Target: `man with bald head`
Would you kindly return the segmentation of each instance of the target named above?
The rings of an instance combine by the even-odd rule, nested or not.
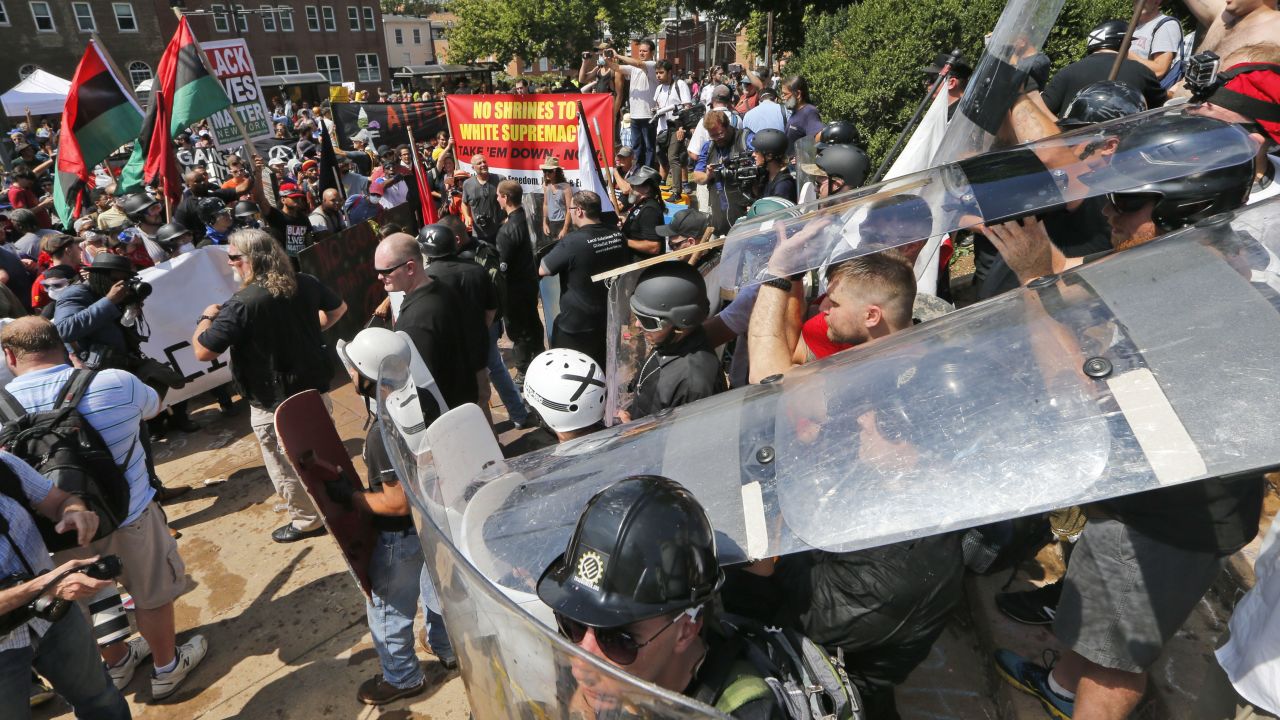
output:
[[[1280,35],[1280,14],[1277,10],[1277,0],[1184,0],[1185,4],[1200,24],[1208,29],[1197,51],[1213,51],[1223,58],[1248,45],[1274,42]]]
[[[376,249],[374,257],[375,272],[387,293],[399,291],[406,294],[392,328],[408,335],[433,376],[444,399],[450,408],[479,401],[475,370],[468,361],[468,353],[462,351],[469,339],[487,331],[482,327],[467,329],[464,323],[477,321],[477,315],[462,312],[462,298],[450,287],[427,276],[417,239],[406,233],[395,233],[382,240]]]
[[[343,200],[338,190],[334,188],[328,188],[322,192],[321,202],[309,215],[308,219],[313,229],[317,235],[335,233],[343,229],[341,210]]]
[[[497,188],[503,178],[489,172],[486,157],[482,154],[475,154],[471,159],[471,165],[475,174],[464,182],[462,187],[463,197],[462,214],[464,220],[477,239],[489,245],[494,245],[498,230],[506,218],[498,203],[497,196]]]

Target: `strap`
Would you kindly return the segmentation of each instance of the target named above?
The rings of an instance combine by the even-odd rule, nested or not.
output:
[[[0,387],[0,421],[7,423],[15,422],[27,414],[26,408],[10,393],[2,387]]]
[[[94,370],[75,369],[59,393],[54,409],[61,409],[67,407],[76,407],[87,391],[96,374]]]
[[[23,509],[32,515],[34,520],[34,511],[29,500],[21,487],[21,482],[16,473],[4,462],[0,460],[0,493],[9,497],[19,504]],[[0,532],[10,545],[15,555],[23,565],[27,573],[34,576],[35,572],[32,566],[12,537],[9,532],[9,523],[4,517],[0,515]]]
[[[731,714],[749,703],[768,697],[774,697],[774,692],[765,679],[754,675],[745,674],[737,677],[727,686],[714,706],[718,710],[727,714]]]

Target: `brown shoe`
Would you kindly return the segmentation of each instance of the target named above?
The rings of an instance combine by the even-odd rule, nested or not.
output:
[[[425,680],[410,688],[396,688],[385,681],[382,675],[378,674],[366,681],[360,686],[357,696],[358,700],[364,704],[376,706],[383,705],[399,699],[415,696],[424,691],[426,685]]]
[[[161,504],[166,504],[186,494],[192,490],[192,486],[176,486],[174,487],[161,487],[156,490],[154,499]]]

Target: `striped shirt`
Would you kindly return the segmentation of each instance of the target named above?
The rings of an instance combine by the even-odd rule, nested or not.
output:
[[[98,372],[77,407],[88,423],[96,429],[108,446],[117,464],[124,466],[130,493],[129,514],[120,525],[134,523],[152,500],[155,490],[150,486],[140,434],[143,420],[159,413],[160,405],[158,393],[125,370],[109,369]],[[28,372],[14,379],[5,387],[30,413],[53,409],[59,393],[74,370],[67,364],[62,365]]]
[[[0,493],[0,514],[8,524],[8,538],[0,537],[0,576],[31,571],[38,573],[54,569],[49,554],[31,516],[20,502]],[[18,478],[23,492],[32,506],[44,501],[52,488],[52,483],[20,459],[7,452],[0,451],[0,458]],[[24,648],[30,645],[30,630],[40,637],[48,630],[49,622],[34,618],[25,626],[19,628],[0,638],[0,652]],[[15,551],[15,547],[21,554],[21,558]]]

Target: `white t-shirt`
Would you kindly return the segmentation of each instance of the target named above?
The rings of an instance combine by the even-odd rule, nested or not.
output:
[[[1150,60],[1155,55],[1167,52],[1177,52],[1182,42],[1182,30],[1177,20],[1163,14],[1159,14],[1152,20],[1135,28],[1130,48],[1130,53]]]
[[[654,95],[657,84],[655,71],[656,61],[645,61],[643,68],[627,65],[621,65],[621,70],[629,82],[629,112],[632,119],[648,119],[653,117]]]
[[[1274,522],[1263,541],[1261,551],[1255,563],[1256,584],[1237,604],[1230,620],[1230,641],[1217,652],[1217,658],[1238,693],[1256,707],[1273,712],[1280,712],[1280,660],[1275,649],[1280,646],[1280,522]]]
[[[687,84],[682,80],[676,80],[672,83],[667,85],[658,85],[654,93],[654,100],[655,112],[670,108],[677,108],[682,105],[691,103],[690,91]],[[668,129],[668,121],[673,118],[674,110],[668,110],[658,115],[657,132],[661,133]]]

